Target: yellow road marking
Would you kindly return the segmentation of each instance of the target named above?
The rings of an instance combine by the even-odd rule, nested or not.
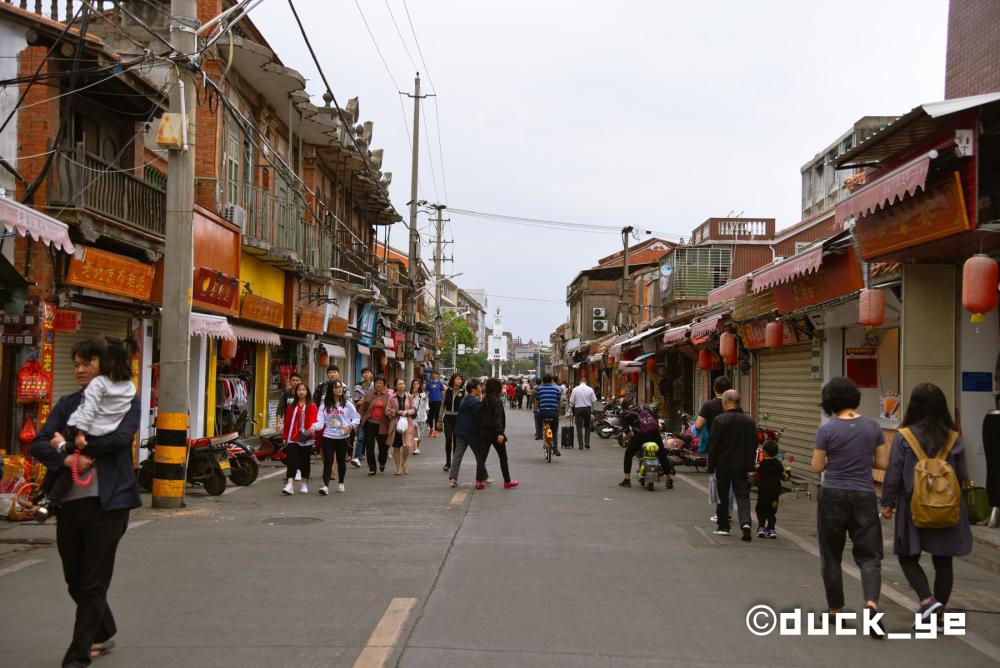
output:
[[[416,602],[416,598],[393,598],[382,617],[372,633],[365,647],[353,665],[357,668],[381,668],[389,657],[398,639],[403,626]]]

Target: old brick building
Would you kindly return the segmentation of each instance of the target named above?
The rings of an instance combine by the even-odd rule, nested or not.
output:
[[[1000,3],[995,0],[951,0],[949,4],[945,97],[949,99],[1000,91]]]

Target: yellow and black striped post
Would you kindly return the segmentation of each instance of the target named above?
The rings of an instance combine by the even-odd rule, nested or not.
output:
[[[188,415],[184,413],[160,413],[157,417],[156,447],[154,453],[154,477],[152,494],[153,508],[183,508],[184,502],[188,425]]]

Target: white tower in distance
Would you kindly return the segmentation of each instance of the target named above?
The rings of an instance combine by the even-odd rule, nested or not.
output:
[[[491,361],[494,376],[498,377],[502,376],[502,365],[508,358],[507,339],[503,329],[501,308],[497,307],[495,311],[492,330],[488,345],[488,357]]]

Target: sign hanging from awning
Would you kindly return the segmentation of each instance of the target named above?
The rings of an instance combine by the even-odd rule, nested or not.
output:
[[[309,332],[318,334],[323,332],[324,318],[324,314],[321,309],[312,307],[300,307],[298,318],[298,330],[304,332]]]
[[[231,326],[225,317],[191,312],[189,322],[189,328],[191,336],[201,336],[210,338],[227,339],[233,339],[237,338]]]
[[[749,286],[749,275],[744,275],[725,284],[709,292],[707,299],[707,304],[711,306],[746,294]]]
[[[233,324],[231,325],[232,331],[236,339],[276,346],[280,346],[281,342],[280,337],[277,333]]]
[[[278,327],[282,326],[283,318],[283,305],[275,301],[253,294],[247,294],[243,299],[241,313],[241,317],[250,320]]]
[[[384,353],[387,359],[396,359],[396,352],[390,349],[385,349]]]
[[[836,224],[840,226],[852,218],[861,218],[883,208],[887,208],[907,195],[914,195],[920,189],[924,189],[931,160],[938,157],[938,152],[933,150],[903,165],[859,190],[836,207]]]
[[[98,291],[148,302],[151,294],[154,274],[154,267],[121,255],[91,247],[80,246],[74,254],[70,262],[66,278],[66,284],[93,289]]]
[[[824,260],[821,270],[785,284],[776,286],[773,291],[775,306],[780,313],[791,313],[813,305],[835,299],[859,290],[864,287],[860,266],[856,254],[851,248],[844,253],[828,255]]]
[[[20,235],[39,241],[46,245],[51,245],[66,253],[75,253],[75,247],[69,237],[68,226],[64,223],[35,210],[28,206],[6,197],[0,197],[0,222],[7,232],[13,231]]]
[[[821,244],[810,250],[800,253],[760,271],[753,276],[752,283],[752,292],[758,292],[767,288],[788,282],[798,277],[816,272],[821,266],[823,259],[823,246]]]

